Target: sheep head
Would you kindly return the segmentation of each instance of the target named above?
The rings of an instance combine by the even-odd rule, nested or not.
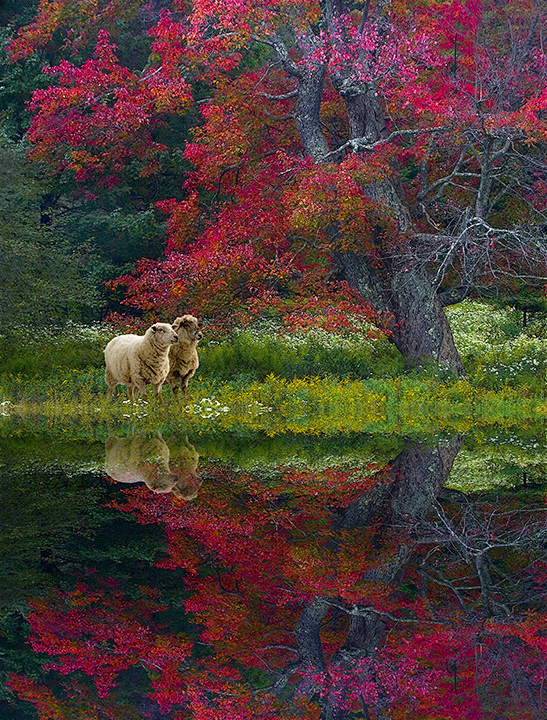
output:
[[[197,343],[202,339],[203,336],[198,319],[191,315],[185,315],[183,316],[177,317],[173,323],[173,328],[178,335],[181,342]]]
[[[148,336],[157,346],[164,347],[168,347],[180,341],[174,327],[167,323],[158,323],[153,324],[146,332],[144,336]]]

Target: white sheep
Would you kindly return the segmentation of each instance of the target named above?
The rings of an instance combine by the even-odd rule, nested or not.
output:
[[[143,336],[128,334],[115,337],[107,345],[104,351],[106,365],[105,378],[108,389],[108,394],[111,398],[117,384],[126,385],[129,398],[133,399],[145,394],[147,384],[153,384],[155,396],[158,396],[169,372],[169,348],[179,341],[177,334],[171,325],[167,323],[154,323]]]
[[[193,315],[185,315],[176,318],[173,324],[173,328],[178,335],[180,341],[177,345],[170,348],[169,353],[170,368],[166,381],[170,386],[175,396],[178,392],[178,382],[180,381],[182,393],[186,394],[188,383],[195,373],[199,365],[199,361],[196,346],[203,336],[198,321]]]

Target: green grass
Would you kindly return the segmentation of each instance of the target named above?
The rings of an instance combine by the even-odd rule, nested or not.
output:
[[[201,377],[247,382],[264,380],[269,374],[284,378],[299,378],[313,376],[345,379],[392,378],[405,374],[405,364],[400,354],[386,338],[372,339],[361,333],[336,334],[317,329],[310,332],[280,335],[279,330],[263,322],[252,328],[237,331],[220,341],[206,335],[199,348]],[[537,394],[544,392],[547,363],[547,319],[541,315],[524,330],[518,323],[520,315],[513,309],[496,309],[484,303],[465,301],[446,310],[467,374],[483,387],[493,389],[506,385],[524,385],[534,389]],[[57,376],[61,370],[93,371],[104,367],[103,348],[115,333],[106,326],[88,327],[69,323],[61,331],[38,329],[29,334],[27,329],[0,338],[0,375],[20,377],[21,381],[39,384],[48,375]],[[418,371],[443,380],[448,374],[437,367]]]
[[[488,389],[495,389],[504,386],[524,386],[539,395],[545,395],[547,376],[547,318],[543,315],[538,314],[535,319],[524,328],[520,325],[521,313],[513,309],[496,309],[487,304],[475,301],[468,300],[447,309],[447,316],[454,334],[455,341],[467,373],[477,378],[476,382]]]
[[[114,333],[107,327],[66,326],[62,333],[45,330],[0,339],[0,404],[0,412],[34,415],[42,413],[57,419],[64,414],[89,422],[101,419],[152,422],[176,414],[194,422],[208,413],[206,402],[211,399],[230,410],[220,423],[233,428],[236,416],[243,425],[277,433],[293,427],[293,431],[326,432],[362,430],[383,423],[386,432],[397,431],[397,427],[443,428],[464,429],[476,422],[512,423],[544,418],[547,357],[544,320],[538,319],[524,330],[517,324],[518,314],[513,310],[496,310],[482,303],[467,301],[447,312],[468,374],[459,380],[446,370],[432,366],[405,372],[401,356],[385,338],[373,339],[357,334],[335,335],[321,330],[284,337],[265,324],[237,332],[220,342],[207,336],[199,350],[201,366],[190,386],[190,399],[175,405],[169,388],[164,388],[160,402],[154,402],[150,388],[147,403],[126,403],[123,388],[118,388],[116,402],[109,402],[105,395],[103,348]]]
[[[222,343],[206,342],[200,349],[201,372],[206,376],[227,380],[239,376],[248,381],[261,380],[271,374],[284,378],[314,376],[348,378],[352,379],[399,375],[405,370],[402,356],[386,338],[370,339],[363,336],[342,336],[320,330],[316,330],[307,334],[282,335],[272,332],[249,329],[234,333],[232,337]]]
[[[199,379],[192,384],[188,398],[175,399],[167,387],[157,400],[149,387],[146,399],[129,402],[121,388],[115,400],[107,399],[102,384],[102,370],[82,371],[66,370],[37,382],[21,382],[20,377],[0,376],[0,397],[9,398],[0,420],[17,414],[23,421],[42,415],[49,424],[70,429],[71,424],[91,425],[103,422],[138,427],[141,431],[169,425],[175,430],[209,431],[213,428],[224,431],[247,430],[272,436],[287,433],[319,435],[330,435],[366,432],[403,434],[409,436],[422,436],[465,432],[478,425],[517,426],[544,422],[547,415],[547,403],[533,394],[526,396],[521,388],[501,387],[498,392],[475,386],[466,378],[441,382],[429,376],[411,376],[357,380],[313,377],[288,379],[269,376],[263,381],[239,382]]]
[[[55,329],[36,329],[31,332],[26,329],[4,336],[0,336],[0,374],[36,378],[56,373],[60,369],[82,370],[102,366],[104,362],[103,349],[108,341],[113,335],[108,329],[100,326],[90,327],[68,323],[62,331]]]

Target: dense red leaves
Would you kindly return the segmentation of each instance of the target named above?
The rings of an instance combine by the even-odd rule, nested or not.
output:
[[[540,718],[544,699],[536,700],[534,689],[540,687],[545,678],[546,656],[545,648],[538,651],[537,642],[514,642],[510,637],[526,635],[526,628],[536,627],[537,635],[541,633],[540,626],[545,623],[545,614],[532,620],[510,619],[472,623],[454,613],[451,619],[460,621],[452,625],[437,623],[425,632],[421,630],[402,640],[396,638],[398,654],[404,646],[406,659],[432,671],[433,683],[419,698],[418,708],[424,713],[431,713],[431,717],[478,720],[496,717],[496,712],[501,711],[508,718]],[[402,697],[395,718],[403,717],[412,705]],[[386,647],[393,648],[393,638]]]
[[[80,183],[111,188],[124,168],[137,158],[141,175],[160,172],[163,146],[152,138],[158,124],[191,108],[197,81],[207,96],[187,119],[193,127],[191,138],[179,150],[192,167],[184,182],[185,199],[161,201],[158,207],[169,214],[166,257],[156,264],[138,266],[134,279],[127,278],[130,305],[169,312],[185,297],[187,308],[224,320],[234,312],[237,319],[292,294],[294,276],[318,265],[328,270],[316,279],[315,296],[331,270],[332,255],[341,250],[367,253],[377,268],[394,252],[404,251],[411,233],[440,233],[436,250],[428,257],[441,259],[448,250],[443,244],[443,233],[451,234],[465,212],[486,213],[484,196],[497,199],[486,219],[495,226],[518,223],[542,208],[537,197],[545,180],[543,170],[532,183],[514,169],[507,174],[509,151],[515,168],[526,161],[527,148],[546,139],[547,63],[538,32],[546,17],[536,3],[511,0],[503,4],[470,0],[403,0],[370,7],[367,19],[354,9],[328,14],[317,2],[298,0],[257,0],[176,2],[156,15],[150,30],[151,56],[146,68],[121,68],[106,33],[116,33],[112,19],[134,17],[140,3],[134,0],[76,4],[41,1],[35,22],[21,30],[10,46],[15,59],[74,24],[74,42],[65,46],[66,55],[97,36],[95,57],[74,65],[66,60],[50,70],[58,84],[35,93],[30,107],[35,114],[29,135],[34,157],[47,160],[59,172],[72,172]],[[303,132],[293,121],[297,107],[294,92],[301,78],[322,66],[326,75],[319,111],[325,138],[332,150],[342,145],[342,153],[311,160]],[[369,85],[374,91],[379,111],[386,118],[385,139],[365,136],[357,143],[349,115],[349,99]],[[525,250],[505,256],[506,244],[489,235],[486,239],[484,284],[495,265],[512,274],[525,259]],[[387,182],[403,196],[407,206],[404,218],[369,188]],[[272,64],[263,49],[293,37],[280,63]]]
[[[102,29],[111,34],[116,34],[123,23],[134,18],[144,0],[99,0],[91,3],[87,0],[39,0],[36,16],[32,23],[21,28],[16,35],[7,45],[7,51],[13,61],[25,58],[37,50],[54,46],[52,39],[55,32],[62,35],[66,52],[75,52],[96,39],[98,31]]]
[[[34,145],[31,157],[49,162],[59,171],[71,169],[78,180],[83,181],[97,173],[102,179],[98,183],[107,186],[117,183],[116,175],[128,160],[137,158],[142,162],[141,176],[158,170],[157,155],[166,147],[151,139],[150,128],[159,114],[166,112],[180,112],[189,102],[189,89],[181,77],[173,79],[167,69],[151,70],[143,77],[139,77],[117,63],[115,48],[109,41],[106,32],[101,29],[93,57],[79,67],[64,60],[58,67],[45,68],[45,72],[58,77],[58,86],[35,91],[30,106],[31,110],[39,110],[31,125],[28,137]]]
[[[140,261],[136,274],[121,277],[111,285],[114,289],[121,285],[127,288],[127,305],[164,317],[180,314],[182,308],[201,317],[209,317],[209,330],[221,335],[236,327],[246,326],[264,311],[275,314],[282,328],[289,332],[320,327],[331,332],[349,331],[360,333],[365,337],[377,337],[383,332],[388,332],[390,318],[381,318],[345,284],[325,281],[328,271],[324,268],[308,268],[305,275],[295,272],[287,277],[287,270],[273,261],[269,266],[255,256],[251,246],[242,246],[219,252],[203,252],[202,247],[187,253],[172,253],[167,261]],[[291,292],[289,296],[279,294],[277,290],[280,279],[288,279]],[[110,321],[114,326],[127,327],[127,318],[111,315]],[[375,329],[370,323],[381,324],[382,330]]]
[[[316,325],[332,330],[351,329],[360,320],[385,324],[347,283],[331,280],[332,268],[327,256],[337,241],[326,237],[329,227],[336,225],[344,237],[359,237],[365,245],[373,222],[385,228],[386,235],[394,230],[389,218],[377,216],[374,204],[366,199],[358,182],[364,174],[374,175],[374,170],[367,171],[359,161],[353,158],[339,166],[327,164],[320,173],[305,163],[292,161],[281,152],[262,160],[250,176],[250,168],[232,168],[221,177],[218,190],[233,196],[235,202],[221,205],[214,222],[205,222],[199,241],[193,240],[199,231],[201,211],[197,194],[193,190],[187,200],[158,202],[159,208],[170,213],[168,251],[165,259],[158,261],[142,260],[133,275],[120,277],[112,286],[127,286],[127,304],[148,311],[158,311],[167,316],[178,312],[182,306],[198,315],[215,318],[217,325],[227,328],[246,323],[265,309],[274,310],[289,330]],[[208,171],[201,166],[195,173],[189,173],[186,183],[189,188],[210,182],[203,173]],[[285,185],[287,178],[296,191],[288,196]],[[212,152],[202,149],[204,158],[212,158]],[[345,240],[344,247],[349,248],[352,244]],[[190,146],[195,153],[198,145]]]

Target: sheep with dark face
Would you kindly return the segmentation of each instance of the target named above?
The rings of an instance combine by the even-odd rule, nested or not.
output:
[[[143,336],[128,334],[115,337],[107,345],[104,351],[106,365],[105,378],[108,389],[108,394],[111,398],[117,384],[126,385],[129,398],[133,399],[146,394],[146,384],[152,384],[156,398],[169,373],[169,351],[172,346],[178,343],[178,335],[171,325],[167,323],[154,323]]]
[[[185,315],[176,318],[172,325],[179,338],[178,344],[170,348],[169,355],[170,367],[166,382],[171,386],[172,391],[176,395],[179,389],[179,382],[183,395],[187,393],[188,383],[195,373],[199,365],[197,350],[197,345],[203,336],[198,320],[193,315]]]

